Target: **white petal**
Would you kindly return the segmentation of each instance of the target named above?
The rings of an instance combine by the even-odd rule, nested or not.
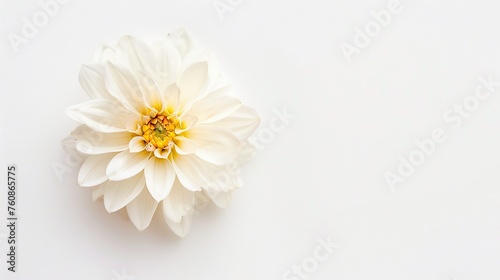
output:
[[[104,70],[101,64],[91,64],[89,65],[82,65],[79,76],[79,81],[82,87],[89,97],[93,99],[105,99],[114,100],[114,98],[108,91],[105,86],[104,81]]]
[[[114,152],[119,152],[128,149],[128,143],[133,136],[134,135],[128,132],[104,133],[96,131],[91,129],[85,125],[81,125],[70,134],[76,139],[76,146],[77,150],[83,153],[88,154],[100,154]]]
[[[139,114],[133,114],[129,116],[124,118],[122,121],[124,124],[127,130],[128,131],[137,135],[142,135],[142,129],[141,131],[142,125],[142,116]]]
[[[229,115],[237,110],[241,106],[241,102],[237,99],[226,96],[219,96],[212,98],[208,96],[193,104],[187,113],[195,116],[199,119],[199,123],[207,123],[219,120]]]
[[[144,172],[146,180],[146,184],[149,191],[153,198],[158,202],[164,199],[170,193],[173,183],[175,179],[175,171],[172,165],[169,160],[158,158],[154,156],[149,159],[148,163],[145,168]]]
[[[180,122],[178,126],[176,127],[175,132],[176,134],[180,134],[184,131],[188,130],[198,122],[198,118],[195,116],[191,114],[184,114],[180,120],[179,119]]]
[[[141,136],[137,136],[133,138],[132,138],[129,143],[128,146],[131,153],[136,153],[144,150],[146,146],[146,142],[144,138]]]
[[[137,112],[146,116],[147,111],[141,91],[134,76],[126,69],[110,62],[105,63],[105,70],[104,75],[106,87],[110,93],[112,95],[122,103],[124,107],[125,107],[131,111]]]
[[[117,181],[126,179],[131,177],[137,174],[144,169],[148,161],[150,154],[149,152],[144,151],[136,153],[131,153],[128,151],[123,151],[115,156],[109,163],[106,172],[110,180]]]
[[[195,154],[202,159],[214,164],[220,165],[227,164],[235,160],[240,152],[242,147],[242,145],[238,138],[229,130],[224,128],[208,125],[196,125],[188,131],[184,133],[186,137],[196,144],[196,150]]]
[[[197,41],[186,31],[182,29],[181,29],[174,32],[168,34],[168,38],[171,43],[175,46],[181,58],[184,58],[189,51],[195,49],[199,48]]]
[[[210,164],[201,160],[197,157],[193,155],[180,155],[175,153],[172,157],[173,160],[172,163],[176,172],[177,177],[182,185],[189,190],[194,191],[198,191],[209,184],[213,179],[216,175],[213,171],[213,165]]]
[[[215,204],[219,207],[221,208],[225,208],[230,204],[232,196],[232,192],[230,191],[226,191],[228,192],[221,192],[209,193],[209,195],[214,203]]]
[[[68,153],[72,153],[75,152],[79,155],[84,156],[84,154],[83,154],[77,150],[76,149],[76,140],[74,136],[70,134],[70,136],[66,137],[62,140],[61,141],[61,145],[64,151]],[[78,128],[74,130],[76,131]]]
[[[181,107],[185,107],[187,108],[194,102],[204,97],[205,96],[220,74],[217,61],[214,56],[207,52],[189,52],[183,62],[183,66],[181,68],[181,73],[177,83],[180,90],[180,101]]]
[[[171,114],[175,114],[179,112],[180,106],[180,102],[179,89],[176,84],[172,84],[165,89],[162,95],[163,97],[164,110],[168,113]]]
[[[189,213],[188,215],[184,216],[183,216],[182,220],[178,223],[176,223],[168,219],[165,219],[167,224],[174,233],[178,236],[182,238],[186,236],[189,230],[191,223],[194,211],[193,208]]]
[[[132,113],[124,109],[116,102],[109,100],[101,100],[97,99],[95,100],[91,100],[83,103],[68,107],[66,110],[67,115],[71,118],[81,123],[85,124],[95,131],[106,132],[119,132],[126,131],[126,128],[121,120]]]
[[[95,186],[102,183],[108,179],[108,177],[106,174],[106,169],[108,165],[113,158],[117,153],[107,153],[109,154],[90,155],[85,161],[80,169],[78,176],[78,181],[81,186],[87,187],[91,186]]]
[[[167,159],[170,154],[171,150],[170,148],[164,149],[157,148],[154,152],[154,155],[159,158]]]
[[[258,113],[254,110],[246,106],[242,106],[236,111],[227,117],[218,121],[211,123],[211,125],[222,127],[226,128],[230,130],[242,141],[246,139],[253,133],[260,123],[260,119]]]
[[[142,231],[148,227],[150,223],[155,211],[158,204],[150,194],[146,187],[144,188],[140,194],[126,206],[127,212],[131,221],[136,227],[140,231]]]
[[[105,183],[98,185],[93,188],[92,193],[92,199],[94,202],[96,201],[104,195],[105,189]]]
[[[107,45],[101,45],[99,49],[97,50],[92,59],[92,62],[102,64],[109,60],[113,60],[116,56],[116,52],[115,48]]]
[[[107,47],[108,46],[102,45],[101,44],[95,52],[91,60],[91,62],[95,63],[99,62],[99,60],[103,52]]]
[[[160,40],[162,41],[155,42],[152,47],[155,50],[157,59],[156,64],[157,66],[156,71],[153,75],[158,79],[160,88],[164,88],[169,85],[176,82],[178,76],[181,62],[181,58],[179,53],[175,47],[171,44],[165,40]]]
[[[105,185],[104,199],[104,203],[106,210],[110,213],[114,212],[124,207],[139,195],[144,188],[145,184],[145,180],[144,175],[140,173],[128,179],[120,181],[108,181]]]
[[[149,108],[153,108],[159,112],[163,111],[162,99],[159,87],[155,81],[147,74],[143,72],[139,72],[137,75],[138,79],[138,83],[139,85],[145,101]]]
[[[162,208],[164,216],[175,223],[181,222],[182,217],[188,214],[193,207],[195,200],[195,192],[188,190],[182,186],[178,180],[176,180],[169,195],[163,200],[162,204]]]
[[[222,73],[220,73],[216,80],[213,84],[209,91],[209,93],[206,97],[214,98],[220,96],[225,96],[232,95],[233,91],[233,87],[229,79]]]
[[[142,72],[151,73],[153,69],[152,65],[156,64],[155,63],[155,59],[153,51],[149,45],[143,41],[137,38],[130,36],[123,36],[119,41],[117,45],[118,49],[122,52],[124,56],[127,60],[131,69]]]
[[[174,138],[176,152],[182,155],[184,155],[191,154],[196,152],[196,146],[195,142],[185,137],[181,136],[178,136]]]
[[[194,191],[195,199],[194,205],[195,211],[200,211],[206,208],[212,201],[210,197],[206,194],[204,189],[203,191],[195,192]]]

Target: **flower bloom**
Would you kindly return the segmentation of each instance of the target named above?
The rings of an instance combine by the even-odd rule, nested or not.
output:
[[[68,116],[82,124],[71,135],[79,152],[88,155],[78,174],[78,183],[84,187],[94,187],[93,199],[103,198],[105,208],[109,213],[125,209],[132,223],[141,231],[148,227],[155,212],[160,210],[166,222],[175,234],[183,237],[188,231],[195,208],[202,198],[207,198],[222,208],[226,205],[231,193],[238,185],[233,177],[229,182],[221,183],[220,176],[228,164],[236,163],[241,157],[243,148],[247,139],[259,125],[259,117],[255,111],[241,104],[239,100],[231,96],[232,88],[220,71],[213,55],[199,47],[189,34],[180,30],[150,44],[130,36],[123,36],[115,47],[102,47],[92,63],[83,65],[79,77],[81,85],[91,100],[69,107],[66,112]],[[226,172],[225,176],[235,176]]]

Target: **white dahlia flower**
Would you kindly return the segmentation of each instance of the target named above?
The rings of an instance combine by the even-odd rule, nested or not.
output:
[[[225,177],[236,175],[224,171],[227,165],[235,162],[241,156],[243,145],[259,124],[259,117],[255,111],[241,104],[239,100],[230,96],[232,89],[220,72],[215,58],[208,52],[199,48],[197,43],[182,29],[150,44],[133,37],[125,36],[120,39],[116,47],[103,47],[91,63],[82,66],[79,77],[81,85],[92,100],[67,108],[67,114],[73,119],[83,124],[71,133],[78,151],[88,155],[78,174],[78,183],[84,187],[94,187],[93,199],[103,198],[106,210],[111,213],[124,208],[132,223],[141,231],[148,227],[155,212],[161,211],[166,222],[173,232],[183,237],[188,231],[194,210],[201,197],[210,199],[219,206],[224,207],[231,193],[238,185],[235,179],[220,181],[221,171]]]

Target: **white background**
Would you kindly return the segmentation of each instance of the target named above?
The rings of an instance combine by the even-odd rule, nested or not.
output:
[[[500,80],[500,7],[499,1],[431,0],[400,0],[402,10],[348,63],[339,45],[343,42],[353,45],[357,27],[363,29],[373,18],[370,12],[385,9],[389,0],[297,1],[232,1],[234,7],[219,17],[212,0],[168,1],[91,1],[75,0],[59,5],[59,11],[15,52],[8,34],[21,35],[25,16],[29,20],[42,9],[37,1],[1,1],[0,5],[1,169],[1,218],[6,214],[6,166],[14,162],[18,168],[18,273],[7,272],[5,261],[0,266],[0,279],[129,279],[142,280],[179,279],[282,279],[292,266],[310,262],[319,239],[329,238],[341,246],[306,274],[308,279],[481,280],[500,278],[500,87],[455,128],[441,116],[473,94],[481,76]],[[195,217],[189,235],[183,239],[177,238],[157,221],[144,232],[138,232],[132,224],[117,213],[108,215],[101,202],[91,202],[91,190],[76,185],[77,167],[58,178],[53,169],[54,163],[68,164],[60,142],[77,124],[65,115],[64,108],[88,99],[78,83],[79,66],[89,61],[99,44],[114,44],[121,35],[130,34],[146,38],[162,36],[179,28],[186,28],[206,47],[216,54],[226,75],[234,82],[240,99],[260,112],[262,123],[257,133],[268,128],[276,110],[286,110],[295,116],[282,132],[278,132],[243,170],[244,187],[236,191],[229,209],[210,208]],[[430,137],[435,128],[442,128],[447,137],[415,172],[391,191],[384,175],[388,171],[397,173],[400,155],[406,159],[416,148],[415,141]],[[1,260],[5,259],[7,230],[4,225],[0,229]]]

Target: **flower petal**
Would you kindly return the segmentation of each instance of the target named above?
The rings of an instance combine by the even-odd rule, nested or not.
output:
[[[176,223],[172,221],[167,218],[165,219],[167,224],[174,233],[178,236],[182,238],[186,236],[189,230],[191,223],[194,211],[192,208],[187,215],[183,216],[180,222]]]
[[[142,135],[142,129],[141,131],[142,123],[142,116],[139,114],[133,114],[123,119],[122,121],[127,130],[128,131],[137,135]]]
[[[224,192],[207,192],[214,204],[221,208],[225,208],[230,204],[232,196],[232,191],[228,191]]]
[[[128,143],[133,136],[134,135],[128,132],[104,133],[96,131],[91,129],[85,125],[81,125],[70,134],[76,139],[76,146],[77,150],[83,153],[88,154],[100,154],[114,152],[119,152],[128,149]]]
[[[201,210],[206,208],[211,202],[212,201],[210,197],[206,194],[206,190],[201,190],[203,191],[195,192],[194,191],[195,199],[195,210]]]
[[[127,212],[131,221],[136,227],[140,231],[142,231],[148,227],[155,212],[158,204],[150,194],[147,188],[143,188],[142,192],[133,200],[126,206]]]
[[[227,117],[210,124],[212,125],[226,128],[230,130],[241,140],[245,140],[253,133],[260,123],[260,119],[258,113],[254,110],[246,106],[242,106],[236,111]]]
[[[194,102],[205,96],[220,74],[217,61],[214,56],[207,52],[197,52],[193,51],[188,53],[183,61],[183,65],[181,68],[181,73],[177,82],[177,84],[180,90],[180,101],[181,107],[187,108]]]
[[[85,155],[77,150],[76,149],[76,143],[75,136],[74,138],[71,134],[70,136],[66,137],[62,140],[61,141],[61,145],[64,151],[68,153],[76,152],[78,156],[83,156]]]
[[[155,57],[153,51],[149,45],[143,41],[137,38],[128,35],[122,37],[119,41],[117,45],[118,49],[120,50],[127,61],[131,69],[142,72],[151,73],[155,64]]]
[[[181,119],[179,125],[176,127],[175,132],[176,134],[180,134],[185,131],[188,130],[198,122],[198,118],[191,114],[184,114]]]
[[[171,150],[170,148],[164,149],[157,148],[154,152],[154,155],[159,158],[167,159],[170,154]]]
[[[194,191],[198,191],[207,186],[213,181],[216,174],[214,171],[214,166],[207,162],[202,161],[201,159],[194,155],[180,155],[176,153],[172,153],[171,156],[173,165],[176,172],[177,177],[182,185],[189,190]]]
[[[132,138],[128,144],[129,149],[131,153],[136,153],[144,150],[146,146],[146,142],[144,138],[141,136],[137,136],[133,138]]]
[[[162,41],[155,42],[152,47],[155,51],[157,59],[156,62],[157,65],[155,73],[152,73],[162,89],[176,81],[178,76],[181,63],[181,57],[179,53],[175,47],[171,44],[164,40],[160,40]]]
[[[189,51],[195,49],[199,48],[197,41],[186,31],[182,29],[181,29],[174,32],[168,34],[168,40],[174,45],[178,52],[182,59],[183,58],[184,58]]]
[[[80,84],[89,97],[93,99],[103,99],[116,100],[108,91],[105,86],[104,81],[104,70],[101,64],[89,64],[87,65],[82,65],[80,70],[79,79]]]
[[[207,98],[213,98],[221,96],[225,96],[232,95],[233,91],[233,87],[229,79],[222,73],[217,77],[217,79],[216,80],[210,89]]]
[[[104,203],[106,210],[110,213],[117,211],[124,207],[139,195],[144,188],[145,184],[145,180],[144,175],[140,173],[128,179],[120,181],[109,181],[105,184],[104,199]]]
[[[126,69],[110,62],[106,62],[104,74],[106,88],[110,93],[112,95],[122,103],[124,107],[130,110],[146,115],[147,111],[141,91],[134,76]]]
[[[88,157],[82,165],[79,172],[78,177],[79,186],[80,185],[84,187],[95,186],[102,183],[108,179],[108,177],[106,174],[106,168],[110,162],[117,153],[108,153],[106,154],[92,155]]]
[[[195,142],[185,137],[181,136],[178,136],[174,138],[175,148],[176,152],[182,155],[192,154],[196,152],[196,146]]]
[[[138,75],[138,83],[142,93],[145,101],[149,108],[152,108],[159,112],[163,111],[162,99],[159,87],[157,83],[150,76],[143,72],[138,72],[137,77]]]
[[[159,202],[167,197],[171,190],[174,181],[176,176],[175,171],[172,165],[169,160],[158,158],[154,156],[149,159],[148,163],[145,168],[144,172],[146,180],[146,184],[149,191],[151,195],[155,200]]]
[[[179,112],[180,106],[180,102],[179,89],[176,84],[172,84],[165,89],[162,95],[163,97],[163,104],[165,104],[164,109],[168,114],[176,114]]]
[[[186,113],[191,114],[195,116],[199,119],[199,124],[207,123],[219,120],[229,115],[237,110],[241,106],[241,102],[237,99],[226,96],[219,96],[212,98],[206,97],[195,103],[193,105]]]
[[[185,136],[196,144],[196,150],[195,154],[202,159],[214,164],[220,165],[227,164],[235,160],[240,152],[242,147],[240,140],[229,130],[224,128],[208,125],[196,125],[188,131],[184,133]]]
[[[95,53],[91,61],[94,63],[104,64],[103,63],[109,60],[113,60],[116,56],[116,52],[115,48],[107,45],[101,45]]]
[[[95,131],[104,132],[118,132],[127,131],[122,121],[122,119],[131,114],[131,113],[123,108],[116,102],[109,100],[102,100],[96,99],[68,107],[66,110],[67,115],[71,118],[81,123],[85,124]]]
[[[177,179],[175,181],[169,195],[163,200],[162,204],[162,208],[164,216],[168,219],[175,223],[181,222],[182,217],[188,214],[191,208],[192,209],[195,202],[195,193],[183,187]]]
[[[131,177],[137,174],[144,169],[148,161],[150,154],[149,152],[144,151],[136,153],[131,153],[128,151],[123,151],[115,156],[110,162],[106,170],[106,174],[108,175],[110,180],[117,181],[126,179]]]
[[[92,191],[92,201],[96,201],[104,195],[105,187],[104,189],[105,183],[102,183],[102,184],[95,186]]]

